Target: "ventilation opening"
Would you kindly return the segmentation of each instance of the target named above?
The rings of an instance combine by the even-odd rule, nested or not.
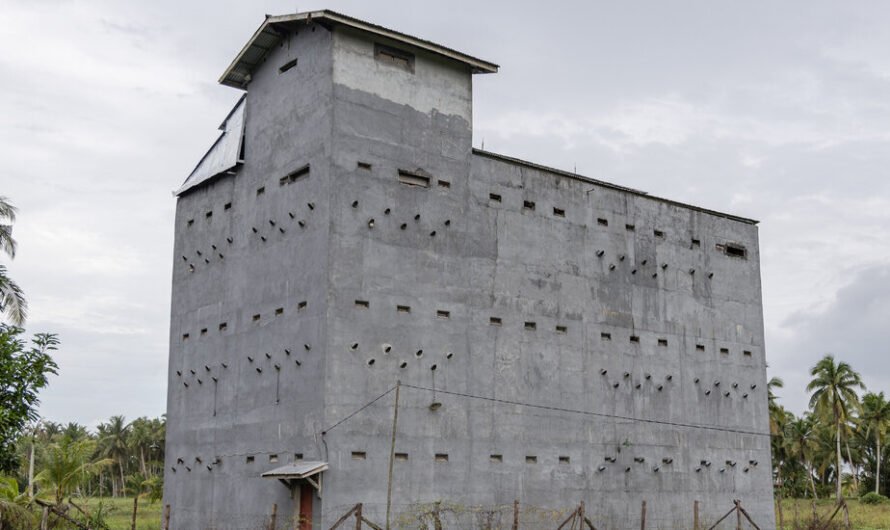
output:
[[[280,316],[284,314],[284,308],[282,307],[280,307],[275,310],[275,316]]]
[[[752,352],[747,350],[744,350],[743,353],[744,356],[750,357],[752,356]]]
[[[637,336],[633,335],[629,337],[629,341],[632,343],[639,343],[640,341],[640,340],[639,336]]]
[[[448,462],[449,458],[449,455],[445,453],[436,453],[434,459],[437,462]]]
[[[302,461],[304,457],[303,458],[303,453],[295,453],[294,456],[294,461],[297,462]]]
[[[205,213],[205,218],[209,219],[212,218],[213,213],[212,210]]]
[[[536,328],[536,323],[534,322],[529,321],[524,323],[524,328],[527,330],[535,330]]]
[[[187,222],[187,226],[190,227],[194,225],[194,219],[189,219]]]
[[[598,218],[597,220],[597,224],[600,226],[608,226],[608,220],[604,218]]]
[[[307,308],[308,304],[308,302],[304,301],[298,303],[298,310],[303,310]]]
[[[720,353],[724,355],[728,355],[729,353],[729,349],[727,348],[720,348]]]
[[[295,58],[287,62],[279,68],[279,73],[283,73],[286,72],[291,69],[297,65],[298,59]]]
[[[448,189],[451,187],[451,183],[449,181],[443,180],[438,180],[438,186],[442,188]]]
[[[362,309],[368,309],[370,304],[369,305],[369,301],[363,300],[355,300],[355,307]]]
[[[367,162],[363,162],[359,161],[358,163],[357,161],[357,168],[360,169],[367,170],[371,170],[372,168],[372,164]]]
[[[601,333],[601,340],[606,341],[610,341],[611,339],[611,334],[606,332],[602,332],[604,333]]]
[[[558,458],[558,462],[561,464],[569,464],[570,462],[570,457],[568,456],[559,456]]]
[[[224,204],[224,210],[230,210],[232,206],[232,203],[230,202]]]
[[[556,325],[555,328],[556,333],[564,334],[567,333],[567,327],[563,325]]]
[[[256,322],[260,321],[261,317],[261,315],[259,314],[254,314],[252,318],[253,321]]]
[[[352,459],[355,460],[365,460],[366,458],[366,452],[362,451],[353,451],[351,454]]]
[[[445,310],[437,310],[437,317],[443,319],[449,319],[450,317],[450,312]]]
[[[502,463],[503,461],[503,456],[500,454],[491,454],[490,457],[490,461],[494,463]]]
[[[406,305],[397,305],[396,308],[398,313],[410,313],[411,311],[411,307]]]
[[[489,193],[489,200],[492,202],[501,203],[502,199],[501,195],[493,193]]]
[[[530,211],[534,211],[535,209],[535,202],[526,200],[527,201],[523,201],[523,208]]]
[[[697,344],[695,348],[698,351],[704,352],[705,350],[705,345],[701,344]]]
[[[529,455],[525,457],[525,462],[530,464],[534,464],[537,463],[537,456],[531,455]]]
[[[255,457],[253,456],[246,456],[246,463],[249,464],[253,463],[255,461]]]
[[[375,59],[379,62],[400,68],[414,74],[414,55],[408,52],[380,44],[375,44]]]
[[[398,172],[398,178],[400,183],[412,186],[428,188],[430,185],[430,177],[425,175],[400,169]]]
[[[276,454],[270,454],[269,457],[269,462],[272,463],[277,463],[278,461],[278,455]]]
[[[695,247],[700,247],[701,243],[699,239],[693,238],[691,241],[692,246]]]
[[[310,165],[307,164],[293,172],[280,179],[280,185],[283,185],[293,183],[306,177],[310,174]]]
[[[658,346],[665,347],[669,346],[668,345],[668,340],[666,339],[658,339]]]
[[[625,227],[627,231],[635,232],[635,225],[631,224],[626,224]]]
[[[502,323],[502,319],[499,317],[490,317],[490,322],[489,320],[490,325],[495,326],[500,326]]]
[[[182,335],[182,340],[188,340],[190,338],[190,334],[188,333],[186,333]]]
[[[263,195],[265,192],[265,187],[261,187],[256,190],[256,195],[259,196]]]
[[[204,336],[205,335],[207,334],[208,330],[207,328],[202,328],[200,331],[200,335]]]
[[[227,323],[225,322],[221,323],[220,323],[218,327],[219,331],[225,331],[227,328]]]
[[[418,359],[422,357],[423,355],[423,351],[422,349],[415,351],[415,355]]]
[[[658,238],[664,238],[665,236],[663,231],[659,230],[654,230],[654,236]]]
[[[565,217],[565,210],[561,208],[556,208],[555,206],[553,209],[553,215],[559,217]]]
[[[404,369],[407,368],[408,363],[405,361],[404,361],[400,363],[399,367],[400,369]]]
[[[397,461],[407,461],[408,459],[408,453],[395,453],[393,458]]]
[[[723,251],[727,256],[739,258],[746,259],[747,255],[747,251],[745,247],[741,245],[729,243],[723,246]],[[718,249],[720,249],[721,245],[717,245]]]

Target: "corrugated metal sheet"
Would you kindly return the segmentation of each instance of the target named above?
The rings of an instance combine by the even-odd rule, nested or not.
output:
[[[215,177],[236,167],[240,161],[239,157],[243,140],[244,129],[245,105],[246,98],[242,97],[235,106],[220,126],[222,133],[216,141],[202,158],[183,184],[174,194],[179,195]]]

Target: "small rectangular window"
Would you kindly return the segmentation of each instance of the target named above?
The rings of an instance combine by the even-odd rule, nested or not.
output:
[[[265,192],[265,187],[258,187],[256,191],[256,195],[259,196],[263,195]]]
[[[308,302],[306,301],[302,301],[298,303],[298,311],[300,311],[306,309],[308,305]]]
[[[608,220],[604,218],[598,218],[597,220],[597,224],[600,226],[608,226]]]
[[[567,333],[567,327],[564,325],[556,325],[555,328],[556,333],[564,334]]]
[[[187,222],[187,226],[190,227],[194,225],[194,219],[189,219]]]
[[[724,355],[728,355],[729,353],[729,349],[727,348],[720,348],[720,353]]]
[[[225,331],[227,328],[227,323],[225,322],[221,323],[220,323],[218,327],[219,331]]]
[[[434,459],[437,462],[448,462],[449,458],[449,455],[445,453],[436,453]]]
[[[397,305],[396,308],[398,313],[410,313],[411,311],[411,307],[406,305]]]
[[[629,338],[629,341],[632,343],[639,343],[640,341],[640,340],[639,336],[633,335],[632,334]]]
[[[182,336],[182,340],[184,341],[189,339],[190,338],[190,334],[188,333],[184,333]]]
[[[357,164],[358,169],[369,170],[373,169],[372,168],[372,164],[367,162],[363,162],[359,161]]]
[[[449,181],[443,180],[438,180],[438,185],[439,187],[447,189],[451,187],[451,183]]]
[[[282,185],[296,182],[310,175],[310,166],[311,165],[307,164],[283,177],[280,182]]]
[[[496,326],[500,326],[502,323],[502,319],[499,317],[490,317],[490,325]]]
[[[554,207],[553,210],[553,215],[559,217],[565,217],[565,210],[560,208]]]
[[[411,186],[429,188],[430,184],[430,177],[416,172],[399,169],[398,172],[398,178],[400,183]]]
[[[280,74],[286,72],[291,69],[297,65],[298,60],[299,59],[295,58],[287,62],[279,68],[279,72]]]
[[[394,454],[394,459],[397,461],[407,461],[408,459],[408,453],[400,452],[398,452]]]
[[[701,344],[696,344],[696,350],[699,351],[704,352],[706,348],[705,349],[705,345]]]
[[[363,309],[368,309],[369,307],[369,301],[363,300],[355,300],[354,304],[356,308]]]
[[[278,455],[276,454],[270,454],[269,457],[269,462],[272,463],[277,463],[278,461]]]
[[[700,241],[699,239],[693,238],[691,241],[692,246],[695,247],[700,247],[701,242]]]
[[[437,317],[443,319],[449,319],[450,317],[450,312],[445,310],[437,310]]]
[[[535,202],[526,200],[524,201],[523,202],[523,208],[530,211],[534,211],[535,209]]]
[[[527,330],[535,330],[536,328],[536,323],[531,321],[529,321],[524,323],[524,328]]]
[[[207,211],[205,214],[205,218],[209,219],[212,218],[213,213],[212,209],[211,211]]]
[[[384,64],[395,66],[411,73],[414,73],[414,55],[408,52],[380,44],[375,44],[375,50],[374,54],[377,61]]]
[[[503,456],[500,454],[491,454],[490,457],[490,461],[494,463],[502,463],[503,461]]]
[[[252,318],[253,321],[256,322],[260,321],[261,317],[261,315],[259,314],[254,314]]]
[[[668,346],[668,340],[666,339],[658,339],[658,346],[664,347]]]
[[[295,453],[294,456],[294,461],[297,462],[302,461],[304,457],[303,458],[303,453]]]
[[[748,350],[743,350],[743,355],[749,357],[753,356],[752,355],[752,352]]]
[[[611,339],[611,334],[607,332],[602,332],[601,335],[601,340],[606,341],[610,341]]]
[[[625,227],[627,231],[634,232],[635,230],[635,225],[631,224],[626,224]]]
[[[664,232],[660,230],[654,230],[654,236],[658,238],[664,238]]]
[[[284,307],[280,307],[275,310],[275,316],[279,316],[283,315],[284,311]]]
[[[499,203],[503,200],[502,199],[501,195],[493,193],[489,193],[489,201]]]
[[[228,210],[231,209],[232,205],[232,203],[230,202],[224,204],[224,210]]]
[[[246,456],[246,463],[250,464],[254,462],[255,458],[255,457],[251,455],[252,456]]]
[[[560,464],[569,464],[570,462],[570,457],[568,456],[560,456],[559,455],[558,460]]]
[[[745,259],[747,256],[747,251],[745,247],[739,244],[727,243],[724,247],[724,253],[728,256],[740,258]]]
[[[526,463],[533,464],[537,463],[537,456],[531,455],[527,455],[525,458]]]
[[[208,333],[208,329],[206,328],[202,328],[200,331],[200,335],[204,336],[205,335]]]
[[[355,460],[365,460],[366,458],[366,452],[362,451],[353,451],[351,454],[352,459]]]

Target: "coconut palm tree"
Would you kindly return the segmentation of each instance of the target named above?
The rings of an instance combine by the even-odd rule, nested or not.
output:
[[[112,416],[108,422],[98,425],[100,451],[102,455],[113,460],[117,463],[119,469],[120,485],[121,491],[125,486],[125,473],[124,469],[129,453],[128,438],[130,431],[130,425],[127,424],[123,415]],[[117,496],[117,487],[112,479],[113,495]]]
[[[95,443],[90,439],[76,440],[63,436],[55,443],[49,445],[46,450],[42,469],[35,478],[35,482],[51,491],[56,504],[60,504],[65,495],[75,490],[101,468],[113,464],[110,459],[91,461]]]
[[[807,386],[807,392],[813,392],[809,405],[820,417],[831,422],[836,434],[836,470],[835,474],[837,498],[840,502],[842,495],[842,461],[841,442],[843,425],[850,419],[850,413],[858,407],[858,396],[855,389],[864,389],[860,374],[856,372],[845,362],[836,362],[833,356],[829,354],[824,357],[811,369],[810,373],[813,378]]]
[[[805,416],[806,417],[796,418],[790,421],[787,426],[785,435],[788,440],[787,447],[789,454],[799,462],[805,471],[812,490],[813,498],[817,500],[818,496],[815,485],[812,453],[813,455],[813,444],[811,438],[813,434],[813,423],[811,417]]]
[[[887,431],[890,426],[890,403],[885,399],[883,391],[878,394],[872,393],[868,393],[863,396],[862,403],[862,411],[860,417],[860,428],[865,428],[866,432],[866,436],[873,433],[875,438],[876,450],[875,493],[880,494],[880,480],[882,453],[882,440]]]
[[[781,430],[779,426],[787,412],[778,404],[776,395],[773,390],[779,388],[784,388],[784,383],[782,379],[778,377],[774,377],[769,380],[767,385],[768,401],[768,406],[770,421],[770,433],[774,436],[781,435]]]
[[[27,304],[22,290],[9,276],[6,266],[0,264],[0,313],[4,314],[12,325],[23,326],[27,315]],[[12,260],[15,256],[17,244],[12,235],[12,225],[15,221],[17,209],[12,205],[6,197],[0,195],[0,252],[4,253]]]

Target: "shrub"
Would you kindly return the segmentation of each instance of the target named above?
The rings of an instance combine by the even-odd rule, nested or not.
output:
[[[870,505],[875,505],[890,502],[890,498],[889,500],[888,497],[878,494],[874,492],[870,492],[863,495],[860,499],[860,503]]]

